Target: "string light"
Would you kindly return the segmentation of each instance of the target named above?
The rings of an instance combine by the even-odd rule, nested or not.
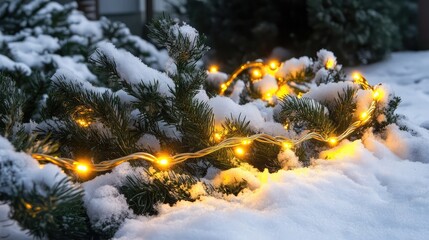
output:
[[[332,58],[328,58],[325,64],[326,69],[333,69],[335,66],[335,60]]]
[[[278,61],[276,60],[271,60],[268,64],[268,65],[271,71],[272,70],[277,70],[277,69],[279,66],[280,65]]]
[[[222,138],[222,134],[217,132],[217,133],[214,134],[214,137],[215,141],[219,142]]]
[[[236,147],[234,150],[235,154],[238,156],[242,156],[246,153],[245,152],[244,148],[240,147]]]
[[[223,95],[228,87],[244,70],[256,67],[258,67],[260,68],[265,66],[263,62],[257,61],[253,61],[255,62],[249,62],[242,65],[232,73],[225,83],[222,84],[221,87],[220,95]]]
[[[377,89],[373,91],[373,98],[376,102],[377,101],[381,100],[384,94],[384,92],[379,88],[377,88]]]
[[[358,128],[364,125],[374,112],[376,107],[376,103],[384,94],[380,88],[374,89],[362,75],[354,73],[353,77],[362,88],[364,90],[373,90],[373,100],[367,110],[360,115],[360,120],[353,123],[342,133],[335,137],[328,137],[316,132],[309,132],[297,139],[292,139],[282,136],[273,136],[265,134],[257,134],[246,137],[232,137],[221,141],[222,136],[219,132],[214,134],[214,139],[220,141],[218,144],[190,153],[180,153],[173,156],[163,155],[157,157],[149,153],[143,152],[139,152],[115,159],[103,161],[96,164],[91,164],[91,166],[80,161],[76,161],[72,159],[55,157],[43,154],[33,153],[32,157],[42,163],[49,162],[59,166],[63,168],[75,171],[81,174],[86,174],[91,171],[98,172],[104,172],[110,170],[124,162],[136,160],[143,160],[165,166],[177,164],[190,159],[200,158],[225,148],[234,148],[234,153],[238,156],[243,156],[246,152],[242,145],[247,145],[254,141],[258,141],[264,143],[277,145],[285,149],[289,149],[305,141],[313,139],[327,143],[333,147],[340,141],[344,139],[351,134]],[[233,75],[220,87],[225,90],[242,71],[250,67],[259,67],[263,66],[263,62],[251,62],[245,64],[235,71]],[[285,129],[290,128],[288,123],[284,125]],[[299,99],[303,94],[298,94]],[[91,113],[91,109],[85,113]]]
[[[353,74],[352,72],[352,77],[355,82],[358,83],[359,83],[362,78],[362,75],[358,72],[354,72]]]
[[[369,115],[368,112],[364,111],[366,112],[361,113],[360,118],[362,121],[363,121],[367,119]]]
[[[75,163],[76,167],[75,168],[76,172],[77,172],[82,175],[83,174],[85,174],[89,172],[89,166],[87,164],[79,162]]]
[[[211,65],[209,68],[209,72],[212,73],[217,73],[219,71],[219,67],[216,65]]]
[[[332,146],[334,146],[338,143],[338,139],[335,137],[331,137],[328,139],[328,143]]]
[[[167,158],[163,158],[159,160],[158,159],[158,164],[165,166],[168,165],[169,162]]]
[[[290,142],[286,141],[282,143],[282,148],[285,149],[291,149],[293,146],[294,145]]]
[[[257,68],[253,69],[251,72],[251,76],[252,80],[256,80],[261,79],[262,75],[263,75],[261,69]]]
[[[93,111],[91,108],[87,108],[84,106],[79,106],[72,115],[72,119],[80,126],[84,128],[85,128],[89,127],[92,123],[92,117]]]

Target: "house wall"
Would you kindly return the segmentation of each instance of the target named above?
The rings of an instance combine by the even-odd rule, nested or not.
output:
[[[98,12],[99,12],[98,16],[103,16],[113,21],[119,21],[125,23],[133,34],[141,36],[143,35],[144,27],[146,23],[146,10],[145,8],[146,4],[146,0],[98,0]],[[157,16],[169,10],[167,0],[153,0],[154,16]],[[73,2],[73,0],[55,0],[55,1],[63,4],[66,3]]]

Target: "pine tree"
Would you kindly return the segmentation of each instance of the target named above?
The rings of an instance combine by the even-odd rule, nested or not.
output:
[[[164,18],[150,24],[152,40],[167,49],[170,59],[165,72],[153,68],[131,53],[109,42],[99,43],[87,58],[88,66],[98,75],[98,81],[91,82],[75,72],[62,68],[56,69],[49,84],[43,104],[25,117],[33,95],[17,75],[19,69],[0,76],[0,134],[0,200],[11,207],[11,219],[15,220],[34,237],[59,239],[65,236],[74,239],[90,238],[103,239],[112,238],[125,219],[140,215],[152,215],[158,212],[158,204],[174,204],[178,201],[195,201],[201,194],[220,197],[224,194],[238,194],[249,185],[243,178],[214,186],[204,178],[209,170],[222,171],[237,167],[244,167],[255,171],[274,172],[290,166],[279,160],[278,155],[285,151],[298,156],[303,165],[308,165],[310,159],[328,147],[327,141],[317,141],[340,135],[360,118],[358,108],[366,107],[363,95],[375,93],[373,89],[364,89],[365,84],[357,84],[348,80],[333,54],[325,50],[319,51],[315,59],[305,57],[284,62],[271,77],[278,88],[285,87],[289,93],[264,101],[259,98],[265,94],[255,87],[262,79],[250,79],[244,71],[239,78],[249,81],[241,93],[248,103],[273,112],[272,125],[289,128],[282,132],[282,139],[295,139],[311,132],[318,137],[306,139],[294,146],[265,133],[266,129],[254,127],[251,121],[242,116],[225,118],[220,127],[215,124],[215,114],[209,100],[217,98],[228,99],[227,92],[223,96],[207,95],[208,100],[202,100],[196,96],[203,93],[211,74],[200,68],[199,62],[209,48],[204,44],[205,38],[189,25]],[[371,127],[380,132],[389,124],[399,120],[394,111],[400,100],[392,96],[389,101],[374,100],[375,108],[372,115],[364,116],[361,124],[344,138],[352,140],[358,138]],[[144,161],[134,156],[129,163],[114,162],[115,168],[107,168],[99,173],[94,166],[138,152],[166,158],[179,155],[191,156],[186,160],[167,167],[156,161]],[[238,141],[234,146],[195,156],[196,152],[233,141]],[[120,31],[110,28],[115,44],[125,43]],[[77,167],[60,169],[49,162],[65,167],[60,160]],[[77,166],[85,162],[87,175],[79,173]],[[382,114],[386,116],[385,121],[380,121],[375,117]],[[27,155],[36,153],[45,155],[35,155],[35,160]],[[251,141],[258,134],[264,137]],[[118,176],[113,180],[106,180],[110,176]],[[49,178],[39,178],[42,173]],[[241,106],[232,100],[233,106]],[[119,205],[111,208],[112,202]],[[194,188],[200,189],[197,195]],[[48,162],[46,155],[51,156]]]
[[[67,4],[63,6],[49,0],[32,1],[26,0],[9,0],[0,2],[0,32],[2,36],[0,40],[0,71],[14,79],[16,83],[28,96],[24,118],[28,121],[36,112],[43,102],[50,84],[50,78],[58,68],[68,68],[88,81],[92,82],[103,81],[103,77],[95,76],[89,64],[89,56],[95,49],[99,42],[108,41],[114,43],[117,47],[129,50],[143,61],[155,68],[161,69],[168,56],[165,51],[159,51],[153,45],[130,33],[129,29],[124,24],[117,22],[112,22],[105,18],[98,21],[89,21],[81,13],[77,11],[75,3]]]

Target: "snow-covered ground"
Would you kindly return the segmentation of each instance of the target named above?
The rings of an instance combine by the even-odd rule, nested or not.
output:
[[[404,52],[392,54],[391,58],[380,63],[358,68],[371,84],[383,83],[389,85],[403,101],[397,112],[407,116],[408,124],[418,132],[418,136],[412,136],[393,128],[389,129],[388,138],[384,141],[368,134],[362,141],[344,143],[336,148],[343,149],[331,160],[317,159],[312,167],[279,172],[267,175],[255,174],[260,186],[252,191],[247,191],[228,200],[207,197],[194,203],[182,202],[172,207],[163,204],[159,216],[128,219],[115,236],[119,239],[355,239],[429,239],[429,130],[418,127],[422,123],[429,128],[429,51],[424,52]]]
[[[311,167],[279,172],[272,174],[236,169],[235,174],[243,177],[253,186],[252,190],[247,190],[236,196],[229,196],[225,198],[203,197],[195,202],[180,202],[173,206],[164,205],[160,206],[160,214],[156,216],[127,219],[115,235],[115,239],[289,239],[429,239],[429,64],[429,51],[395,53],[386,61],[357,69],[373,84],[382,83],[388,85],[403,101],[397,111],[407,117],[403,122],[411,129],[413,134],[400,131],[394,126],[390,126],[384,139],[368,133],[360,140],[352,142],[344,141],[338,146],[329,151],[322,153],[322,159],[315,160]],[[0,209],[0,238],[20,239],[24,237],[7,217],[8,208],[3,205]]]

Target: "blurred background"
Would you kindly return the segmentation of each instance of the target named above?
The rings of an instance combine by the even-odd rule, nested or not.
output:
[[[335,52],[341,62],[347,65],[367,64],[381,60],[389,55],[392,51],[429,49],[429,0],[119,0],[77,0],[79,8],[90,19],[94,20],[104,16],[112,20],[124,22],[130,29],[132,33],[146,38],[147,32],[145,24],[152,19],[164,14],[185,21],[207,36],[208,44],[212,49],[206,61],[219,64],[223,70],[229,71],[244,62],[250,60],[273,57],[283,60],[292,57],[305,55],[313,56],[318,49],[325,48]],[[74,0],[56,0],[61,3],[66,3]]]

